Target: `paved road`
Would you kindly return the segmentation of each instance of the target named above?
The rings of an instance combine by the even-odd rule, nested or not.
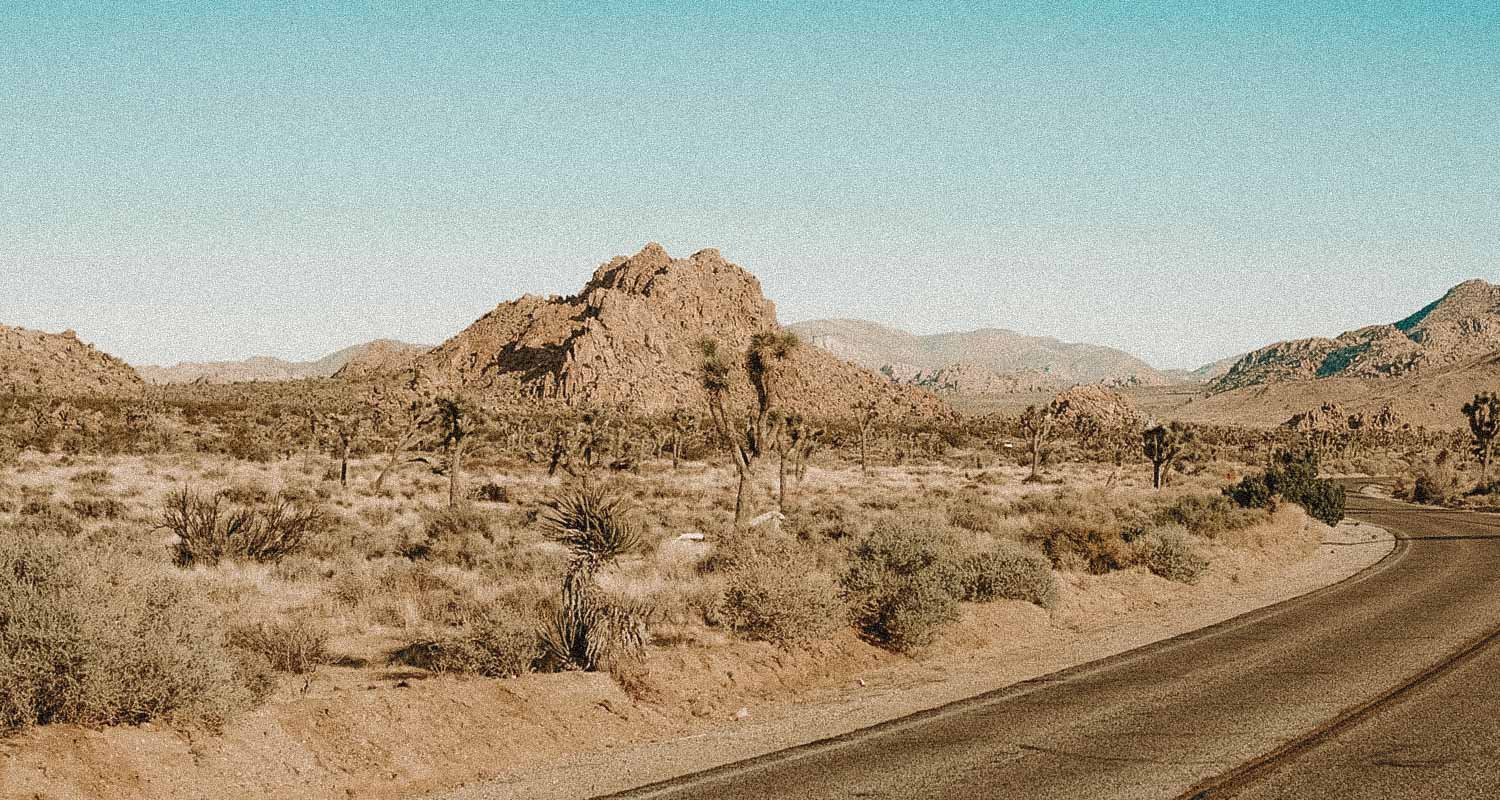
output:
[[[780,798],[967,798],[1381,797],[1500,797],[1500,687],[1490,680],[1500,668],[1500,633],[1500,517],[1416,508],[1351,496],[1351,515],[1384,526],[1403,537],[1389,557],[1371,569],[1333,587],[1170,641],[861,732],[613,797],[730,800]]]

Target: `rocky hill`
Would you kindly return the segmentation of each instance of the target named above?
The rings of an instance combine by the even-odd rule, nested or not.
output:
[[[741,352],[754,334],[779,330],[774,304],[764,297],[757,279],[710,248],[685,259],[672,259],[660,245],[652,243],[632,257],[618,257],[600,266],[579,294],[568,297],[527,296],[502,304],[453,338],[417,360],[415,368],[426,380],[503,396],[518,395],[560,400],[571,405],[623,406],[644,413],[703,407],[704,397],[697,374],[700,341],[711,337],[733,352]],[[918,388],[898,386],[808,345],[794,351],[784,393],[788,407],[818,417],[845,416],[854,402],[873,398],[888,417],[945,418],[954,413],[937,397]],[[738,403],[751,401],[745,381],[736,380]]]
[[[142,380],[130,366],[82,341],[71,330],[56,334],[0,325],[0,392],[38,393],[67,396],[79,395],[114,394],[136,390],[143,386]]]
[[[1500,288],[1479,279],[1459,284],[1438,300],[1404,320],[1386,325],[1376,325],[1344,333],[1335,338],[1309,338],[1273,344],[1242,357],[1228,372],[1212,382],[1210,390],[1218,392],[1280,382],[1334,378],[1387,379],[1416,375],[1463,364],[1500,349]]]
[[[295,362],[269,357],[255,357],[238,361],[204,362],[184,362],[171,367],[141,366],[136,369],[146,381],[153,384],[218,383],[279,381],[332,377],[346,370],[349,377],[358,377],[373,371],[404,368],[431,347],[389,340],[377,340],[342,349],[314,361]]]
[[[1096,345],[1063,342],[1053,338],[1029,336],[1002,329],[985,329],[968,332],[918,335],[861,320],[836,319],[801,322],[789,327],[805,340],[845,360],[876,371],[912,372],[941,370],[956,364],[972,365],[1002,376],[1015,376],[1024,384],[1028,375],[1043,375],[1056,386],[1098,383],[1114,383],[1134,385],[1161,385],[1176,382],[1137,358],[1122,351]]]
[[[977,364],[961,362],[933,370],[905,369],[898,365],[888,365],[880,371],[889,379],[901,384],[920,387],[941,395],[956,395],[975,397],[1051,391],[1055,392],[1062,388],[1060,382],[1045,373],[1033,372],[1001,374]]]

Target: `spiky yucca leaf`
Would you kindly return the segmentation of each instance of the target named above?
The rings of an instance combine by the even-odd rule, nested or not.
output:
[[[566,546],[578,557],[588,559],[596,563],[608,562],[638,547],[640,543],[640,533],[627,517],[624,498],[610,495],[600,488],[588,488],[564,494],[552,500],[543,521],[554,539]]]

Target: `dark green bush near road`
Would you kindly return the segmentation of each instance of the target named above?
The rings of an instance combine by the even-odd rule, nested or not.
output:
[[[993,550],[974,554],[960,560],[955,567],[956,582],[961,599],[974,602],[988,602],[1001,599],[1019,600],[1033,603],[1044,608],[1052,608],[1057,601],[1058,585],[1049,560],[1045,556],[1010,542],[998,542]]]
[[[172,581],[139,576],[142,568],[92,557],[61,541],[0,531],[0,730],[61,723],[88,725],[135,724],[155,720],[215,726],[255,699],[240,663],[213,622],[216,615]]]
[[[1346,499],[1344,488],[1331,481],[1318,478],[1319,462],[1315,452],[1309,451],[1283,451],[1277,454],[1274,465],[1263,474],[1245,477],[1239,484],[1225,489],[1223,493],[1243,508],[1266,508],[1274,497],[1303,506],[1311,516],[1329,525],[1336,525],[1343,519]]]
[[[920,648],[933,642],[941,626],[958,618],[956,582],[950,544],[941,537],[895,520],[884,520],[853,548],[842,582],[850,602],[852,621],[863,634],[879,644],[904,652]]]

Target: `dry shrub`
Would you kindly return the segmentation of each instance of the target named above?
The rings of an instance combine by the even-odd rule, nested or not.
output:
[[[1003,509],[980,493],[967,491],[959,494],[950,501],[946,510],[948,523],[957,528],[973,532],[990,533],[997,532],[1003,526],[1005,514]]]
[[[1266,519],[1263,511],[1239,507],[1223,494],[1189,494],[1158,510],[1152,517],[1158,525],[1180,525],[1192,534],[1214,540],[1224,534],[1244,529]]]
[[[1131,549],[1122,536],[1118,523],[1106,526],[1080,518],[1048,515],[1029,525],[1024,540],[1040,549],[1056,569],[1066,571],[1081,571],[1093,574],[1102,574],[1130,566],[1134,560]]]
[[[828,576],[807,570],[808,559],[793,542],[772,539],[739,556],[727,572],[723,603],[724,616],[731,628],[745,638],[769,642],[787,648],[830,635],[846,623],[847,613],[838,588]]]
[[[59,723],[93,725],[136,724],[155,719],[215,725],[254,699],[236,659],[224,646],[222,633],[210,622],[216,615],[174,582],[143,577],[141,566],[85,554],[55,539],[14,536],[0,531],[0,728],[9,729]]]
[[[1057,600],[1058,584],[1048,559],[1041,554],[1010,542],[998,542],[994,549],[971,555],[959,561],[955,569],[961,598],[973,602],[986,602],[1002,599],[1030,602],[1045,608],[1052,608]]]
[[[784,525],[785,531],[801,539],[810,540],[827,540],[838,541],[855,536],[859,530],[848,507],[841,503],[830,499],[820,497],[807,503],[793,513]]]
[[[1153,529],[1135,540],[1138,561],[1153,573],[1168,580],[1188,584],[1195,584],[1209,568],[1209,561],[1200,554],[1192,542],[1186,529],[1180,525],[1167,525]]]
[[[863,634],[878,643],[898,651],[910,651],[931,643],[942,626],[956,620],[958,615],[951,544],[944,536],[897,519],[881,520],[851,552],[849,566],[841,580],[850,601],[853,622]]]
[[[535,621],[514,613],[488,615],[458,634],[413,642],[392,655],[390,661],[436,672],[470,674],[496,678],[514,677],[531,671],[541,654]]]
[[[282,621],[236,626],[229,630],[227,640],[229,645],[263,656],[274,670],[300,675],[313,671],[319,665],[330,663],[332,659],[328,649],[329,631],[322,625],[302,619],[290,619]]]
[[[170,530],[177,537],[173,549],[174,563],[180,566],[213,565],[225,558],[236,558],[260,562],[272,562],[301,549],[309,535],[323,524],[324,514],[320,507],[309,502],[279,495],[265,507],[228,507],[221,495],[202,495],[184,487],[169,494],[163,505],[160,527]]]
[[[486,514],[465,506],[428,512],[425,516],[421,537],[406,539],[399,548],[399,554],[413,560],[430,560],[472,568],[481,562],[493,547],[494,530]]]
[[[69,479],[75,485],[96,488],[101,488],[113,482],[114,477],[108,470],[100,469],[91,469],[77,473]]]

